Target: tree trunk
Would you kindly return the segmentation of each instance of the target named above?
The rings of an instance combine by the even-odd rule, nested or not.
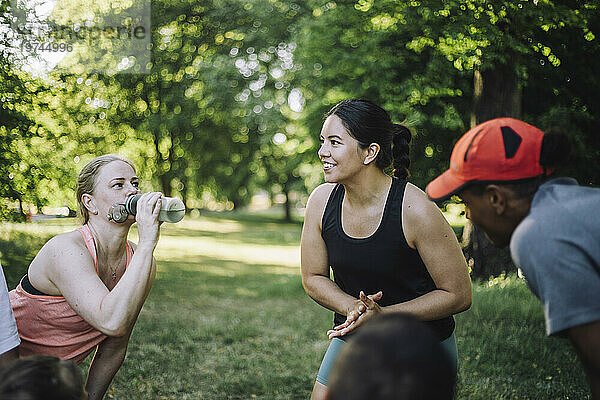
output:
[[[291,207],[289,199],[289,191],[285,184],[282,189],[285,196],[284,208],[285,210],[285,220],[286,222],[290,222],[292,221],[291,212]]]
[[[521,92],[515,67],[510,65],[497,65],[495,69],[483,71],[474,70],[474,95],[473,112],[471,120],[471,127],[491,119],[501,117],[506,117],[521,118]]]
[[[162,193],[167,197],[171,197],[172,195],[171,185],[170,178],[167,173],[162,173],[159,178],[159,179],[161,186]]]
[[[27,216],[23,208],[23,204],[22,200],[20,196],[17,196],[17,198],[19,205],[19,218],[20,222],[24,222],[27,220]]]
[[[521,112],[521,90],[514,64],[510,65],[498,65],[495,69],[483,71],[474,70],[474,95],[473,112],[471,118],[471,127],[487,120],[499,117],[509,117],[520,118]],[[493,245],[481,230],[468,221],[463,232],[462,243],[464,253],[472,272],[472,278],[487,279],[491,276],[496,276],[504,272],[514,271],[516,269],[512,261],[508,248],[498,248]]]
[[[189,213],[190,211],[187,206],[188,194],[188,188],[189,180],[186,176],[185,178],[182,178],[183,187],[181,191],[180,192],[181,197],[184,204],[185,206],[186,204],[186,213]]]

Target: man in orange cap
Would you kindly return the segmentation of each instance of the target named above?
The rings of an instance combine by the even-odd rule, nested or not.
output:
[[[497,118],[483,123],[471,129],[459,139],[452,152],[449,169],[427,186],[426,192],[435,201],[443,201],[456,194],[465,202],[467,218],[482,229],[496,246],[509,246],[514,263],[523,271],[530,288],[543,304],[548,335],[566,336],[570,339],[584,367],[591,389],[593,399],[600,400],[600,215],[600,189],[579,186],[573,178],[558,178],[553,175],[555,167],[567,158],[569,149],[567,137],[560,134],[546,134],[534,126],[512,118]]]

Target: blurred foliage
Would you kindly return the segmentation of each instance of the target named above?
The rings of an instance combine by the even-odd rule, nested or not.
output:
[[[544,129],[559,128],[569,133],[576,148],[567,172],[587,184],[598,184],[600,180],[595,164],[600,157],[600,138],[594,134],[600,127],[599,81],[592,60],[600,56],[599,39],[600,17],[597,1],[510,1],[490,0],[444,1],[348,0],[334,1],[224,0],[190,1],[155,0],[151,2],[151,64],[131,66],[150,73],[91,72],[98,52],[111,44],[100,40],[96,49],[75,52],[63,61],[70,69],[57,68],[42,79],[23,73],[26,57],[12,46],[5,29],[0,37],[0,193],[2,218],[8,218],[8,206],[21,202],[23,207],[68,206],[75,209],[74,179],[81,166],[95,156],[114,151],[135,161],[144,190],[157,189],[184,198],[189,207],[206,207],[218,201],[229,208],[247,205],[253,194],[264,189],[270,196],[302,201],[322,179],[316,151],[323,114],[336,102],[347,97],[367,97],[386,107],[396,122],[403,122],[413,129],[411,180],[421,187],[446,168],[453,144],[470,126],[473,115],[473,73],[508,66],[517,74],[522,97],[522,118]],[[63,2],[52,17],[57,21],[82,14],[79,2]],[[89,2],[86,10],[100,16],[107,12],[103,2]],[[13,11],[2,1],[3,22]],[[148,3],[138,0],[130,2],[138,10]]]
[[[25,78],[40,88],[39,93],[26,99],[11,99],[10,106],[18,104],[27,109],[28,125],[47,132],[48,137],[33,131],[37,143],[24,143],[22,134],[5,142],[33,152],[41,148],[56,155],[52,160],[43,154],[34,154],[45,169],[54,171],[63,178],[57,181],[53,176],[31,177],[31,197],[25,197],[27,181],[20,175],[13,180],[11,189],[19,193],[23,199],[42,206],[54,200],[55,205],[75,206],[73,181],[77,170],[94,156],[117,151],[136,162],[145,189],[158,188],[168,195],[180,195],[192,207],[201,207],[212,201],[229,201],[232,207],[245,206],[259,187],[274,195],[294,190],[306,193],[305,181],[316,185],[318,169],[303,168],[303,153],[312,149],[313,144],[287,103],[291,80],[295,69],[293,60],[294,44],[287,42],[295,22],[304,11],[300,6],[265,0],[248,3],[235,0],[204,2],[152,1],[152,61],[149,74],[99,73],[66,73],[60,64],[45,79]],[[93,55],[80,53],[68,56],[67,66],[92,65]],[[56,12],[58,18],[82,12],[75,2],[67,2]],[[29,154],[19,154],[1,164],[19,169],[18,162],[29,159]],[[45,199],[41,182],[61,187],[53,191],[54,199]],[[103,13],[101,2],[86,5],[88,12]],[[274,143],[276,133],[285,140]],[[5,60],[2,64],[10,71]]]
[[[544,129],[559,127],[568,132],[576,146],[570,173],[586,183],[600,183],[597,170],[591,166],[600,158],[600,142],[594,133],[600,126],[598,96],[593,95],[598,85],[598,78],[588,63],[600,54],[600,45],[594,34],[600,27],[600,15],[597,2],[590,1],[576,2],[475,0],[471,1],[381,1],[359,0],[355,1],[308,2],[314,12],[302,21],[302,33],[298,37],[297,59],[304,64],[302,83],[308,103],[306,123],[313,130],[318,129],[324,112],[339,100],[348,97],[363,97],[376,101],[389,111],[397,122],[404,122],[415,130],[412,146],[412,180],[422,188],[430,180],[446,169],[453,144],[470,126],[473,109],[473,70],[485,71],[508,65],[518,74],[522,95],[522,118]]]

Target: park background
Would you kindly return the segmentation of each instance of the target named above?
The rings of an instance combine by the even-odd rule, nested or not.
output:
[[[94,51],[110,49],[110,41],[100,41],[66,56],[64,68],[44,69],[19,47],[8,25],[15,10],[12,3],[2,0],[0,11],[0,219],[0,255],[11,290],[37,251],[50,236],[76,227],[74,218],[44,219],[47,214],[72,215],[76,209],[75,178],[82,165],[99,154],[116,152],[135,161],[143,190],[158,190],[183,199],[191,213],[181,223],[164,227],[157,251],[159,274],[133,335],[126,361],[107,396],[120,399],[204,398],[208,399],[307,398],[327,342],[325,333],[331,324],[331,314],[306,297],[300,284],[298,243],[303,209],[309,192],[322,181],[322,167],[316,154],[323,115],[336,101],[359,96],[375,101],[412,129],[410,180],[421,188],[447,168],[453,143],[474,124],[498,116],[516,116],[545,130],[558,129],[568,133],[574,148],[564,172],[585,185],[599,185],[600,137],[600,85],[598,73],[600,18],[597,1],[392,1],[388,0],[328,1],[230,0],[196,1],[63,1],[47,19],[62,24],[129,7],[147,6],[151,13],[150,62],[140,66],[133,57],[115,71],[114,60],[103,58],[100,68]],[[450,203],[442,206],[463,244],[475,279],[473,308],[457,317],[457,335],[461,362],[458,397],[470,399],[511,398],[587,398],[584,375],[566,340],[544,337],[542,310],[504,253],[480,252],[483,239],[469,228],[464,238],[460,205]]]

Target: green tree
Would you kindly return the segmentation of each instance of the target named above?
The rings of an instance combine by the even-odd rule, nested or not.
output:
[[[472,0],[464,1],[359,1],[311,2],[312,16],[302,22],[303,28],[298,38],[297,58],[305,65],[302,85],[307,101],[307,125],[314,129],[320,124],[321,114],[334,103],[346,97],[365,97],[380,103],[398,122],[403,120],[415,130],[412,146],[411,179],[421,187],[446,169],[453,144],[471,125],[489,118],[509,115],[520,117],[545,129],[557,126],[569,131],[576,146],[572,174],[586,183],[599,183],[594,161],[598,159],[600,146],[594,134],[600,120],[595,93],[599,86],[590,62],[600,49],[594,31],[598,26],[598,6],[595,1],[577,2]],[[482,277],[508,267],[505,259],[489,270],[481,270]]]
[[[117,76],[114,83],[120,85],[119,93],[130,93],[135,90],[143,109],[143,118],[133,119],[126,114],[121,114],[122,118],[135,126],[136,131],[149,132],[154,144],[156,163],[155,176],[166,194],[174,188],[185,197],[200,199],[208,196],[220,200],[230,200],[234,207],[245,205],[258,185],[266,185],[269,191],[270,165],[258,161],[274,145],[271,140],[275,132],[285,126],[287,119],[281,111],[289,90],[289,74],[293,72],[290,45],[286,43],[291,23],[301,11],[299,6],[268,1],[246,2],[231,0],[204,3],[157,1],[153,3],[153,63],[150,75],[142,79],[130,76]]]
[[[0,17],[3,22],[0,43],[0,218],[11,218],[11,214],[19,220],[24,220],[26,216],[26,204],[36,206],[39,210],[53,200],[63,176],[68,174],[69,168],[62,160],[64,153],[64,142],[46,127],[44,118],[37,118],[40,108],[36,106],[36,99],[44,95],[48,89],[44,82],[33,78],[19,70],[25,63],[25,56],[15,41],[15,29],[9,24],[11,15],[14,11],[6,1],[0,4]],[[19,203],[15,214],[12,207],[15,202]]]

